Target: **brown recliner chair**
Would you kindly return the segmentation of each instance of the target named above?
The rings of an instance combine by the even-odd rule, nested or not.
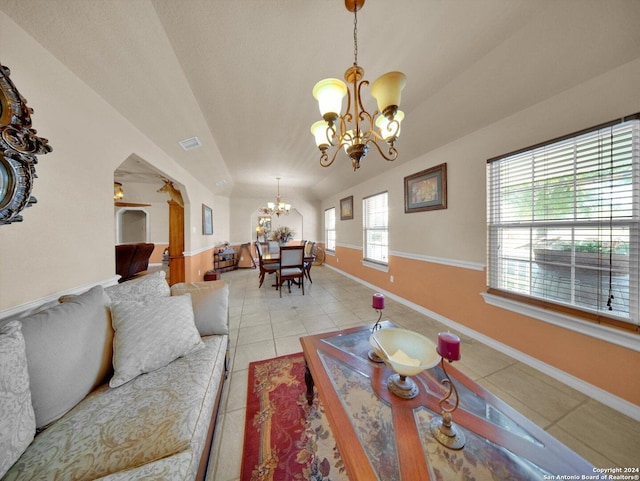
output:
[[[130,266],[134,255],[137,249],[136,244],[124,244],[115,246],[116,270],[116,274],[121,276],[118,282],[122,282],[130,277],[129,272]]]
[[[140,272],[148,270],[149,261],[150,257],[153,252],[155,245],[152,243],[140,243],[142,244],[137,244],[137,248],[132,260],[130,268],[130,273],[132,276]]]
[[[123,282],[131,278],[140,272],[146,271],[148,268],[149,260],[155,246],[153,243],[140,243],[138,244],[124,244],[115,246],[116,260],[116,273],[121,276],[118,282]]]

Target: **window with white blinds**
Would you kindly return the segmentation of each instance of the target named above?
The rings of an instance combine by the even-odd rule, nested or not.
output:
[[[625,120],[608,124],[554,141],[488,161],[488,283],[490,288],[589,314],[584,317],[595,319],[607,318],[639,325],[639,272],[640,122],[637,115]]]
[[[367,260],[386,264],[388,261],[388,195],[386,191],[363,199],[363,210],[364,248],[363,257]]]
[[[335,251],[336,241],[336,218],[335,214],[336,210],[334,206],[334,208],[325,209],[325,223],[324,221],[325,229],[325,247],[327,251]]]

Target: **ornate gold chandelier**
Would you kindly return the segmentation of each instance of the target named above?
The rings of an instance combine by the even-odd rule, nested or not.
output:
[[[278,218],[281,214],[288,215],[292,205],[283,202],[279,192],[279,185],[280,177],[276,177],[277,181],[277,194],[275,203],[271,202],[267,202],[267,207],[259,208],[260,212],[267,215],[276,215]]]
[[[402,90],[406,83],[406,76],[401,72],[394,71],[383,74],[371,86],[371,94],[377,101],[378,110],[371,115],[364,107],[361,98],[362,87],[370,83],[362,79],[364,71],[357,63],[358,46],[357,41],[357,12],[364,4],[366,0],[345,0],[345,7],[354,14],[354,63],[343,75],[352,90],[348,89],[343,81],[333,78],[323,79],[313,87],[313,95],[318,102],[323,120],[313,123],[311,130],[321,154],[320,163],[323,167],[329,167],[333,162],[342,147],[352,161],[354,171],[360,167],[360,162],[367,154],[370,144],[375,146],[382,157],[388,161],[395,161],[399,155],[395,147],[395,142],[399,135],[404,113],[399,110]],[[342,99],[347,94],[347,107],[344,114],[340,113],[342,108]],[[384,153],[378,141],[388,143],[388,152]],[[328,151],[332,147],[337,147],[330,160]]]

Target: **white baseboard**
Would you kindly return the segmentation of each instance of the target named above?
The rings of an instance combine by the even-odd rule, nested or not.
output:
[[[590,397],[635,420],[640,422],[640,407],[605,390],[584,381],[563,371],[485,335],[412,302],[378,287],[332,266],[326,264],[325,266],[357,282],[382,293],[392,299],[445,325],[477,340],[491,347],[512,357],[517,360],[546,374]]]
[[[47,307],[56,303],[61,296],[66,295],[78,294],[86,291],[92,287],[99,284],[105,287],[116,284],[120,276],[116,275],[114,277],[97,282],[92,283],[88,285],[80,286],[65,290],[19,305],[0,311],[0,321],[11,318],[17,318],[24,317],[30,314]]]

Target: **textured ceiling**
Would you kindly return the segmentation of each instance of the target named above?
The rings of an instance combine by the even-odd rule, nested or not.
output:
[[[353,61],[353,15],[337,0],[0,0],[0,8],[148,137],[216,193],[233,196],[274,194],[276,176],[282,177],[281,191],[320,200],[388,169],[390,165],[371,150],[358,172],[352,173],[349,159],[342,153],[331,168],[321,168],[309,126],[320,117],[311,90],[316,81],[326,77],[341,77]],[[640,56],[640,0],[369,0],[358,16],[358,60],[370,82],[390,69],[404,71],[408,79],[401,104],[406,116],[398,146],[402,163]],[[177,142],[196,135],[204,145],[199,149],[183,152]]]

